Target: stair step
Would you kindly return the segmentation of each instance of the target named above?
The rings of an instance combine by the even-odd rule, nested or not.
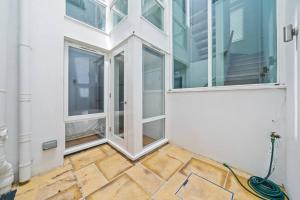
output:
[[[254,62],[265,62],[265,61],[264,57],[260,57],[244,58],[238,58],[230,57],[230,59],[231,61],[236,63],[240,62],[244,62],[242,63],[247,62],[247,63]]]
[[[248,79],[259,78],[260,75],[256,73],[250,73],[246,74],[242,74],[228,75],[226,76],[226,80],[237,80]]]
[[[265,66],[265,63],[263,62],[256,62],[250,63],[250,62],[248,63],[244,62],[246,63],[242,62],[237,63],[233,62],[230,62],[230,68],[243,68],[241,69],[246,68],[256,68]]]
[[[247,74],[251,73],[254,74],[258,74],[260,73],[259,69],[249,69],[237,71],[228,69],[230,70],[227,71],[227,75],[231,75],[242,74]]]
[[[257,78],[253,79],[243,80],[232,80],[234,81],[229,80],[225,80],[224,85],[240,85],[251,84],[255,84],[259,83],[259,79]]]
[[[248,54],[239,54],[231,53],[231,57],[232,59],[241,60],[247,59],[260,58],[264,58],[264,55],[262,53]]]

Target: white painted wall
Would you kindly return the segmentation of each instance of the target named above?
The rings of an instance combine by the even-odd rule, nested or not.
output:
[[[284,107],[280,112],[286,89],[263,89],[261,90],[244,90],[168,93],[166,102],[167,124],[167,133],[170,137],[171,142],[175,143],[195,152],[212,158],[221,162],[227,162],[232,165],[261,176],[265,174],[268,165],[269,135],[271,131],[278,131],[283,137],[278,166],[273,178],[281,183],[285,181],[285,167],[288,169],[287,178],[288,189],[295,198],[298,191],[299,172],[295,166],[299,166],[299,160],[295,159],[299,153],[299,139],[296,140],[289,131],[288,162],[285,166],[285,142],[286,138]],[[31,13],[32,77],[32,145],[33,175],[62,164],[63,156],[65,135],[63,113],[63,94],[64,38],[88,44],[100,49],[109,50],[119,43],[118,37],[126,38],[131,33],[126,28],[126,21],[118,27],[121,34],[111,33],[111,38],[115,38],[110,45],[107,41],[107,35],[66,18],[64,1],[59,0],[49,1],[32,0]],[[17,36],[18,24],[17,20],[18,10],[17,0],[5,1],[9,7],[9,12],[0,14],[10,21],[8,29],[9,33],[7,40],[8,45],[6,49],[0,48],[0,52],[7,51],[6,61],[8,65],[8,101],[7,123],[9,131],[9,138],[6,144],[7,159],[13,164],[16,172],[18,160],[17,137],[18,130],[17,121],[18,116],[17,109]],[[153,28],[142,18],[135,29],[138,35],[146,35],[145,39],[169,53],[168,28],[165,35],[157,30],[152,33]],[[58,140],[58,148],[44,152],[41,147],[43,142],[53,139]],[[272,123],[272,119],[278,119],[278,115],[282,117],[276,125]],[[131,9],[139,9],[139,3],[132,5]],[[292,81],[291,77],[294,71],[290,71],[287,78]],[[287,95],[293,93],[291,87]],[[168,60],[170,55],[166,55]],[[167,20],[166,25],[170,24]]]
[[[15,174],[15,178],[17,177],[18,161],[17,134],[18,128],[17,123],[18,119],[17,106],[18,105],[17,90],[18,80],[17,82],[18,56],[18,47],[17,43],[18,39],[18,4],[16,0],[10,1],[1,1],[0,6],[0,25],[1,29],[0,40],[3,45],[0,45],[0,64],[7,65],[7,97],[6,120],[8,131],[8,139],[5,144],[5,148],[8,161],[12,164]]]
[[[273,177],[278,183],[283,183],[285,179],[285,146],[286,134],[284,125],[285,121],[285,89],[262,89],[260,90],[240,90],[218,91],[187,92],[177,93],[168,93],[167,98],[167,131],[170,135],[170,141],[191,151],[211,158],[220,162],[225,162],[233,166],[247,171],[260,176],[264,176],[267,172],[268,166],[270,141],[269,136],[271,131],[275,131],[283,136],[280,147],[280,153],[276,170]],[[272,123],[272,120],[279,120],[279,123]]]
[[[287,58],[286,62],[287,70],[287,83],[288,87],[287,94],[287,109],[288,113],[287,118],[287,131],[288,136],[287,147],[287,162],[286,166],[287,170],[286,172],[287,176],[286,186],[291,199],[300,199],[300,170],[300,132],[299,134],[300,120],[299,116],[300,110],[300,88],[299,84],[300,74],[300,51],[299,47],[300,41],[300,37],[296,38],[291,42],[285,44]],[[297,0],[292,0],[287,3],[285,8],[286,14],[286,24],[293,24],[299,28],[300,22],[300,2]]]
[[[63,35],[64,27],[64,4],[61,0],[50,1],[45,1],[33,0],[30,8],[31,14],[30,18],[31,24],[31,43],[32,51],[31,55],[32,103],[32,140],[31,144],[32,148],[32,169],[33,175],[50,169],[57,166],[63,162],[64,142],[64,137],[63,104],[63,58],[64,39]],[[58,148],[47,151],[42,151],[42,143],[51,140],[58,140]]]

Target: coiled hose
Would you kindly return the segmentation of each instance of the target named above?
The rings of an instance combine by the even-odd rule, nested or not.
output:
[[[278,137],[272,133],[271,137],[271,141],[272,147],[270,164],[268,174],[263,178],[255,176],[250,177],[248,180],[248,185],[253,191],[249,190],[248,188],[243,185],[235,173],[230,166],[229,167],[226,163],[222,164],[227,168],[229,169],[236,179],[241,186],[250,193],[259,198],[265,200],[283,200],[285,199],[289,200],[289,198],[281,189],[277,184],[267,179],[270,177],[272,170],[273,161],[274,153],[274,145],[275,141]]]

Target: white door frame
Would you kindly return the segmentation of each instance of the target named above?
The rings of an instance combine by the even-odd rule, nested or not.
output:
[[[114,134],[114,57],[123,52],[124,54],[124,102],[127,102],[128,97],[127,99],[128,88],[126,82],[127,84],[127,73],[128,73],[126,68],[128,67],[127,50],[127,44],[125,44],[120,47],[114,50],[113,51],[110,57],[110,67],[109,74],[110,80],[109,95],[110,99],[109,100],[109,128],[108,137],[110,141],[119,146],[125,150],[127,149],[128,137],[128,127],[127,129],[128,122],[127,109],[127,105],[128,104],[124,103],[124,139],[119,137]]]

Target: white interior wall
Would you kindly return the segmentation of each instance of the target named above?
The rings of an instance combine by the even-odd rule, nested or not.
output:
[[[286,56],[287,76],[287,83],[288,87],[287,92],[287,108],[288,112],[287,119],[287,131],[288,135],[287,148],[287,160],[286,169],[287,178],[286,182],[287,190],[291,199],[300,199],[300,173],[299,169],[300,165],[300,132],[299,134],[300,120],[299,116],[300,110],[300,86],[299,82],[300,76],[300,61],[299,63],[300,55],[299,45],[300,43],[300,37],[296,38],[291,42],[290,42],[285,45],[286,51]],[[300,22],[300,2],[297,0],[292,0],[287,3],[285,8],[286,16],[286,20],[285,24],[293,24],[299,28]]]
[[[276,170],[272,177],[281,184],[285,179],[285,146],[286,134],[284,125],[285,121],[285,89],[255,89],[253,90],[206,91],[200,92],[173,92],[167,94],[167,130],[170,134],[170,141],[191,151],[208,157],[220,162],[225,162],[233,166],[263,177],[268,170],[270,140],[269,136],[272,131],[276,131],[283,136],[280,147],[280,153]],[[272,123],[272,120],[279,120],[279,123]]]
[[[32,109],[32,133],[31,137],[32,155],[32,169],[33,175],[50,169],[63,163],[63,157],[64,147],[65,131],[63,117],[63,57],[64,39],[63,35],[64,27],[64,3],[59,0],[53,1],[50,3],[47,1],[32,0],[30,7],[30,19],[31,25],[30,34],[31,45],[32,49],[31,54],[31,65]],[[42,151],[42,143],[51,140],[58,140],[58,147],[54,149],[46,151]]]
[[[64,16],[63,25],[62,27],[64,31],[62,35],[69,39],[69,40],[78,41],[86,45],[87,44],[91,46],[96,46],[94,47],[100,48],[104,50],[108,50],[110,47],[109,35],[105,33],[104,32],[91,27],[67,16],[64,17],[65,14],[64,6],[63,8],[63,12],[60,18]],[[58,4],[65,6],[64,5],[64,1],[63,1]]]
[[[3,45],[0,45],[0,64],[7,65],[7,80],[6,119],[6,123],[8,130],[8,138],[5,143],[5,147],[7,159],[13,166],[15,174],[15,178],[17,177],[18,161],[18,140],[17,136],[18,130],[18,112],[17,108],[18,102],[17,90],[18,84],[17,76],[18,72],[18,43],[17,45],[18,37],[18,5],[17,1],[1,1],[0,6],[0,25],[1,29],[0,40]]]

